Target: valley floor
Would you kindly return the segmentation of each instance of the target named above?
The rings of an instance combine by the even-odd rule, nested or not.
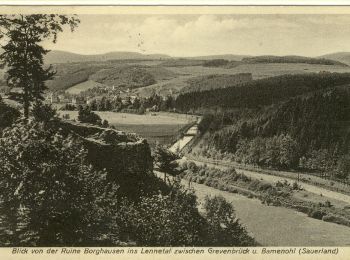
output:
[[[263,246],[350,246],[350,227],[340,225],[311,218],[305,214],[291,209],[281,207],[269,206],[262,204],[260,200],[252,198],[248,198],[242,195],[236,193],[232,193],[220,190],[201,184],[191,182],[190,187],[188,181],[183,179],[181,182],[186,187],[194,190],[199,202],[199,210],[203,212],[202,205],[206,196],[216,196],[220,195],[233,205],[237,217],[250,234],[255,238],[257,242]],[[158,177],[163,178],[163,173],[155,172]]]
[[[200,202],[204,200],[205,196],[220,195],[233,204],[237,216],[246,228],[261,245],[266,246],[350,246],[350,227],[348,227],[311,218],[304,214],[291,209],[281,207],[269,206],[262,204],[258,199],[251,199],[238,194],[234,194],[209,187],[205,185],[195,183],[191,183],[191,186],[194,190]],[[187,186],[187,181],[182,182]]]
[[[316,195],[320,197],[324,200],[329,199],[343,202],[344,205],[350,205],[350,196],[348,195],[326,189],[326,188],[319,187],[305,183],[301,182],[300,185],[303,189]],[[255,171],[246,170],[242,169],[236,168],[237,173],[244,173],[246,176],[266,181],[270,183],[275,183],[278,181],[286,181],[292,184],[296,180],[287,177],[281,176],[270,175]],[[181,160],[187,160],[192,161],[198,165],[203,165],[205,164],[209,166],[221,169],[226,169],[230,167],[236,167],[236,164],[232,163],[232,165],[225,163],[221,163],[217,161],[206,160],[202,160],[198,158],[191,157],[189,154],[185,157]]]

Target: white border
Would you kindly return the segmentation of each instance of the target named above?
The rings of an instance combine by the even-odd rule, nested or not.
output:
[[[0,5],[71,5],[101,6],[102,5],[143,5],[141,6],[150,5],[158,5],[169,6],[173,5],[177,6],[181,5],[204,6],[202,5],[213,6],[218,6],[229,5],[238,6],[236,5],[245,6],[249,5],[262,6],[294,6],[292,5],[301,6],[306,6],[310,5],[312,6],[335,5],[339,6],[346,5],[350,5],[350,0],[0,0]]]

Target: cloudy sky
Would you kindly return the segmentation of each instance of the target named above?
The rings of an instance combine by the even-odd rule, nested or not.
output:
[[[61,50],[84,54],[95,54],[113,51],[134,51],[147,54],[156,53],[168,54],[174,56],[190,56],[220,54],[268,55],[294,55],[316,56],[328,53],[342,51],[350,51],[350,15],[289,15],[285,14],[281,15],[79,15],[81,23],[74,33],[67,30],[60,35],[56,44],[44,44],[51,49]]]

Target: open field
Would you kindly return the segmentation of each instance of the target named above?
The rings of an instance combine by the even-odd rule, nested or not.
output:
[[[106,112],[97,111],[95,113],[99,115],[102,119],[106,120],[117,129],[122,131],[135,133],[147,139],[151,145],[157,142],[163,144],[169,144],[184,126],[196,120],[195,116],[180,114],[162,112],[154,113],[148,113],[144,115],[130,114],[126,113]],[[59,111],[60,115],[69,114],[70,119],[77,119],[78,111]]]
[[[221,195],[234,206],[237,216],[246,227],[248,231],[252,233],[256,240],[264,246],[346,246],[350,245],[350,228],[336,224],[322,221],[308,217],[307,215],[290,209],[280,207],[268,206],[255,199],[250,199],[243,196],[222,191],[201,184],[193,183],[191,185],[199,199],[201,203],[207,195],[213,196],[216,195]]]
[[[91,80],[87,80],[87,81],[80,83],[77,84],[69,88],[64,92],[66,92],[70,94],[78,94],[83,91],[85,91],[92,88],[97,87],[104,87],[106,86],[102,84]]]
[[[187,81],[192,78],[206,75],[221,74],[231,75],[241,73],[252,73],[253,79],[258,79],[288,74],[316,73],[324,71],[344,73],[342,72],[350,72],[350,67],[348,67],[337,65],[323,65],[315,64],[293,63],[288,64],[280,63],[260,63],[254,64],[244,64],[231,68],[210,67],[196,66],[187,66],[167,67],[167,70],[174,72],[178,76],[167,80],[163,80],[149,86],[136,89],[134,91],[142,96],[149,96],[154,92],[165,96],[171,94],[179,94],[181,90],[188,85]]]
[[[286,74],[295,74],[317,72],[323,71],[336,72],[342,73],[343,72],[350,72],[350,67],[347,67],[335,65],[304,64],[296,63],[292,64],[276,63],[258,63],[256,64],[243,64],[236,67],[227,69],[225,68],[218,68],[197,66],[177,67],[169,67],[168,69],[180,75],[190,75],[197,76],[201,75],[218,74],[227,74],[248,73],[252,73],[254,79],[276,76]]]

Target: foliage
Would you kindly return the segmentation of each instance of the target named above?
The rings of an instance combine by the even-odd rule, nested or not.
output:
[[[2,130],[4,128],[8,127],[14,123],[16,119],[20,117],[20,112],[16,109],[12,107],[7,105],[0,99],[0,130]]]
[[[35,103],[32,109],[31,113],[35,120],[39,121],[40,122],[48,122],[51,120],[56,118],[57,120],[57,114],[55,109],[49,104],[44,104],[40,102],[36,102],[38,103]]]
[[[0,29],[1,27],[0,37],[5,43],[2,47],[4,51],[0,56],[0,59],[8,66],[7,73],[7,85],[10,87],[19,87],[24,91],[21,94],[21,101],[24,107],[24,115],[27,119],[29,115],[29,109],[31,102],[43,99],[42,94],[46,87],[45,82],[53,77],[54,73],[52,72],[51,67],[44,69],[43,62],[44,55],[49,52],[40,45],[44,41],[50,39],[56,43],[58,33],[63,31],[64,25],[69,25],[72,31],[80,21],[74,16],[70,17],[65,15],[45,14],[41,14],[25,15],[21,14],[19,15],[0,15]]]
[[[92,112],[90,108],[86,106],[79,106],[78,109],[78,120],[83,123],[88,123],[97,125],[101,125],[102,121],[102,120],[98,115],[93,112]]]
[[[114,85],[125,89],[129,87],[132,88],[144,87],[156,83],[155,77],[144,68],[136,66],[118,66],[120,67],[115,67],[107,69],[101,70],[90,76],[90,79],[103,84],[111,86]]]
[[[196,198],[194,194],[184,189],[178,184],[167,194],[160,194],[147,197],[143,197],[139,203],[131,205],[127,203],[119,210],[125,215],[119,220],[118,225],[123,226],[123,223],[127,223],[123,230],[125,230],[125,236],[134,236],[138,245],[143,246],[188,246],[201,245],[202,233],[205,226],[205,221],[198,212]]]
[[[335,176],[345,178],[348,171],[342,170],[336,171],[342,161],[346,166],[346,156],[349,152],[350,135],[346,129],[350,120],[349,113],[350,105],[350,95],[348,90],[332,88],[326,91],[317,92],[309,95],[293,98],[285,102],[254,110],[241,109],[236,111],[219,112],[205,115],[199,127],[210,132],[204,136],[201,151],[207,156],[214,156],[214,151],[223,156],[227,156],[241,163],[253,164],[261,166],[283,169],[299,169],[317,172],[334,172]]]
[[[252,73],[239,73],[237,74],[229,75],[225,75],[216,74],[204,76],[195,77],[188,80],[188,85],[184,87],[181,91],[182,93],[191,92],[198,92],[208,90],[218,89],[236,86],[245,83],[252,81]]]
[[[222,59],[215,59],[211,60],[205,61],[204,62],[202,66],[207,67],[219,67],[227,65],[229,62],[228,60]]]
[[[247,57],[242,59],[243,64],[244,63],[298,63],[313,64],[332,65],[336,65],[347,66],[347,65],[341,62],[333,60],[322,58],[314,58],[299,56],[256,56],[254,57]]]
[[[211,244],[209,245],[220,246],[229,246],[233,244],[236,246],[248,246],[254,244],[254,240],[248,235],[246,230],[241,225],[235,215],[235,213],[232,205],[225,200],[222,196],[218,196],[210,197],[207,196],[204,202],[205,216],[210,226],[209,233]]]
[[[138,246],[213,246],[217,245],[224,246],[250,246],[255,245],[255,241],[247,233],[234,216],[232,206],[221,198],[218,207],[212,205],[205,208],[205,218],[198,213],[196,197],[193,192],[185,189],[177,182],[172,184],[170,192],[163,194],[162,193],[148,197],[144,197],[139,203],[123,203],[116,221],[121,228],[121,234],[124,240],[127,240],[134,236]],[[220,223],[215,220],[219,218]],[[223,211],[228,209],[228,213]],[[218,213],[217,207],[220,209]],[[206,200],[211,202],[211,199]]]
[[[303,74],[291,75],[285,75],[255,80],[236,86],[196,92],[184,93],[179,95],[176,100],[175,106],[178,111],[186,112],[199,110],[205,108],[222,108],[226,109],[239,108],[258,108],[262,106],[270,105],[303,94],[336,86],[347,84],[350,82],[350,73],[323,73],[318,73]]]
[[[39,246],[63,246],[93,245],[107,243],[112,244],[116,242],[107,234],[116,234],[115,228],[111,225],[112,203],[109,199],[114,190],[108,191],[112,184],[106,183],[106,172],[96,172],[89,164],[86,159],[87,152],[77,140],[70,136],[66,137],[53,127],[39,123],[18,123],[11,128],[5,129],[0,140],[0,158],[2,162],[0,168],[1,180],[1,186],[7,188],[0,191],[1,209],[3,224],[9,231],[1,234],[1,244],[6,245]]]
[[[69,70],[63,73],[59,71],[58,72],[55,76],[55,77],[48,81],[47,80],[47,85],[50,90],[56,91],[65,90],[77,84],[87,81],[92,73],[96,72],[99,68],[97,67],[90,66],[88,67],[84,67],[79,70]],[[65,66],[67,66],[66,63]]]
[[[342,179],[348,178],[350,173],[350,154],[346,154],[346,155],[341,156],[337,163],[336,169],[335,172],[337,178]]]
[[[178,165],[176,161],[179,157],[177,155],[170,151],[165,147],[157,144],[154,150],[154,161],[155,165],[159,170],[160,171],[170,175],[175,176],[179,173],[177,169]]]

